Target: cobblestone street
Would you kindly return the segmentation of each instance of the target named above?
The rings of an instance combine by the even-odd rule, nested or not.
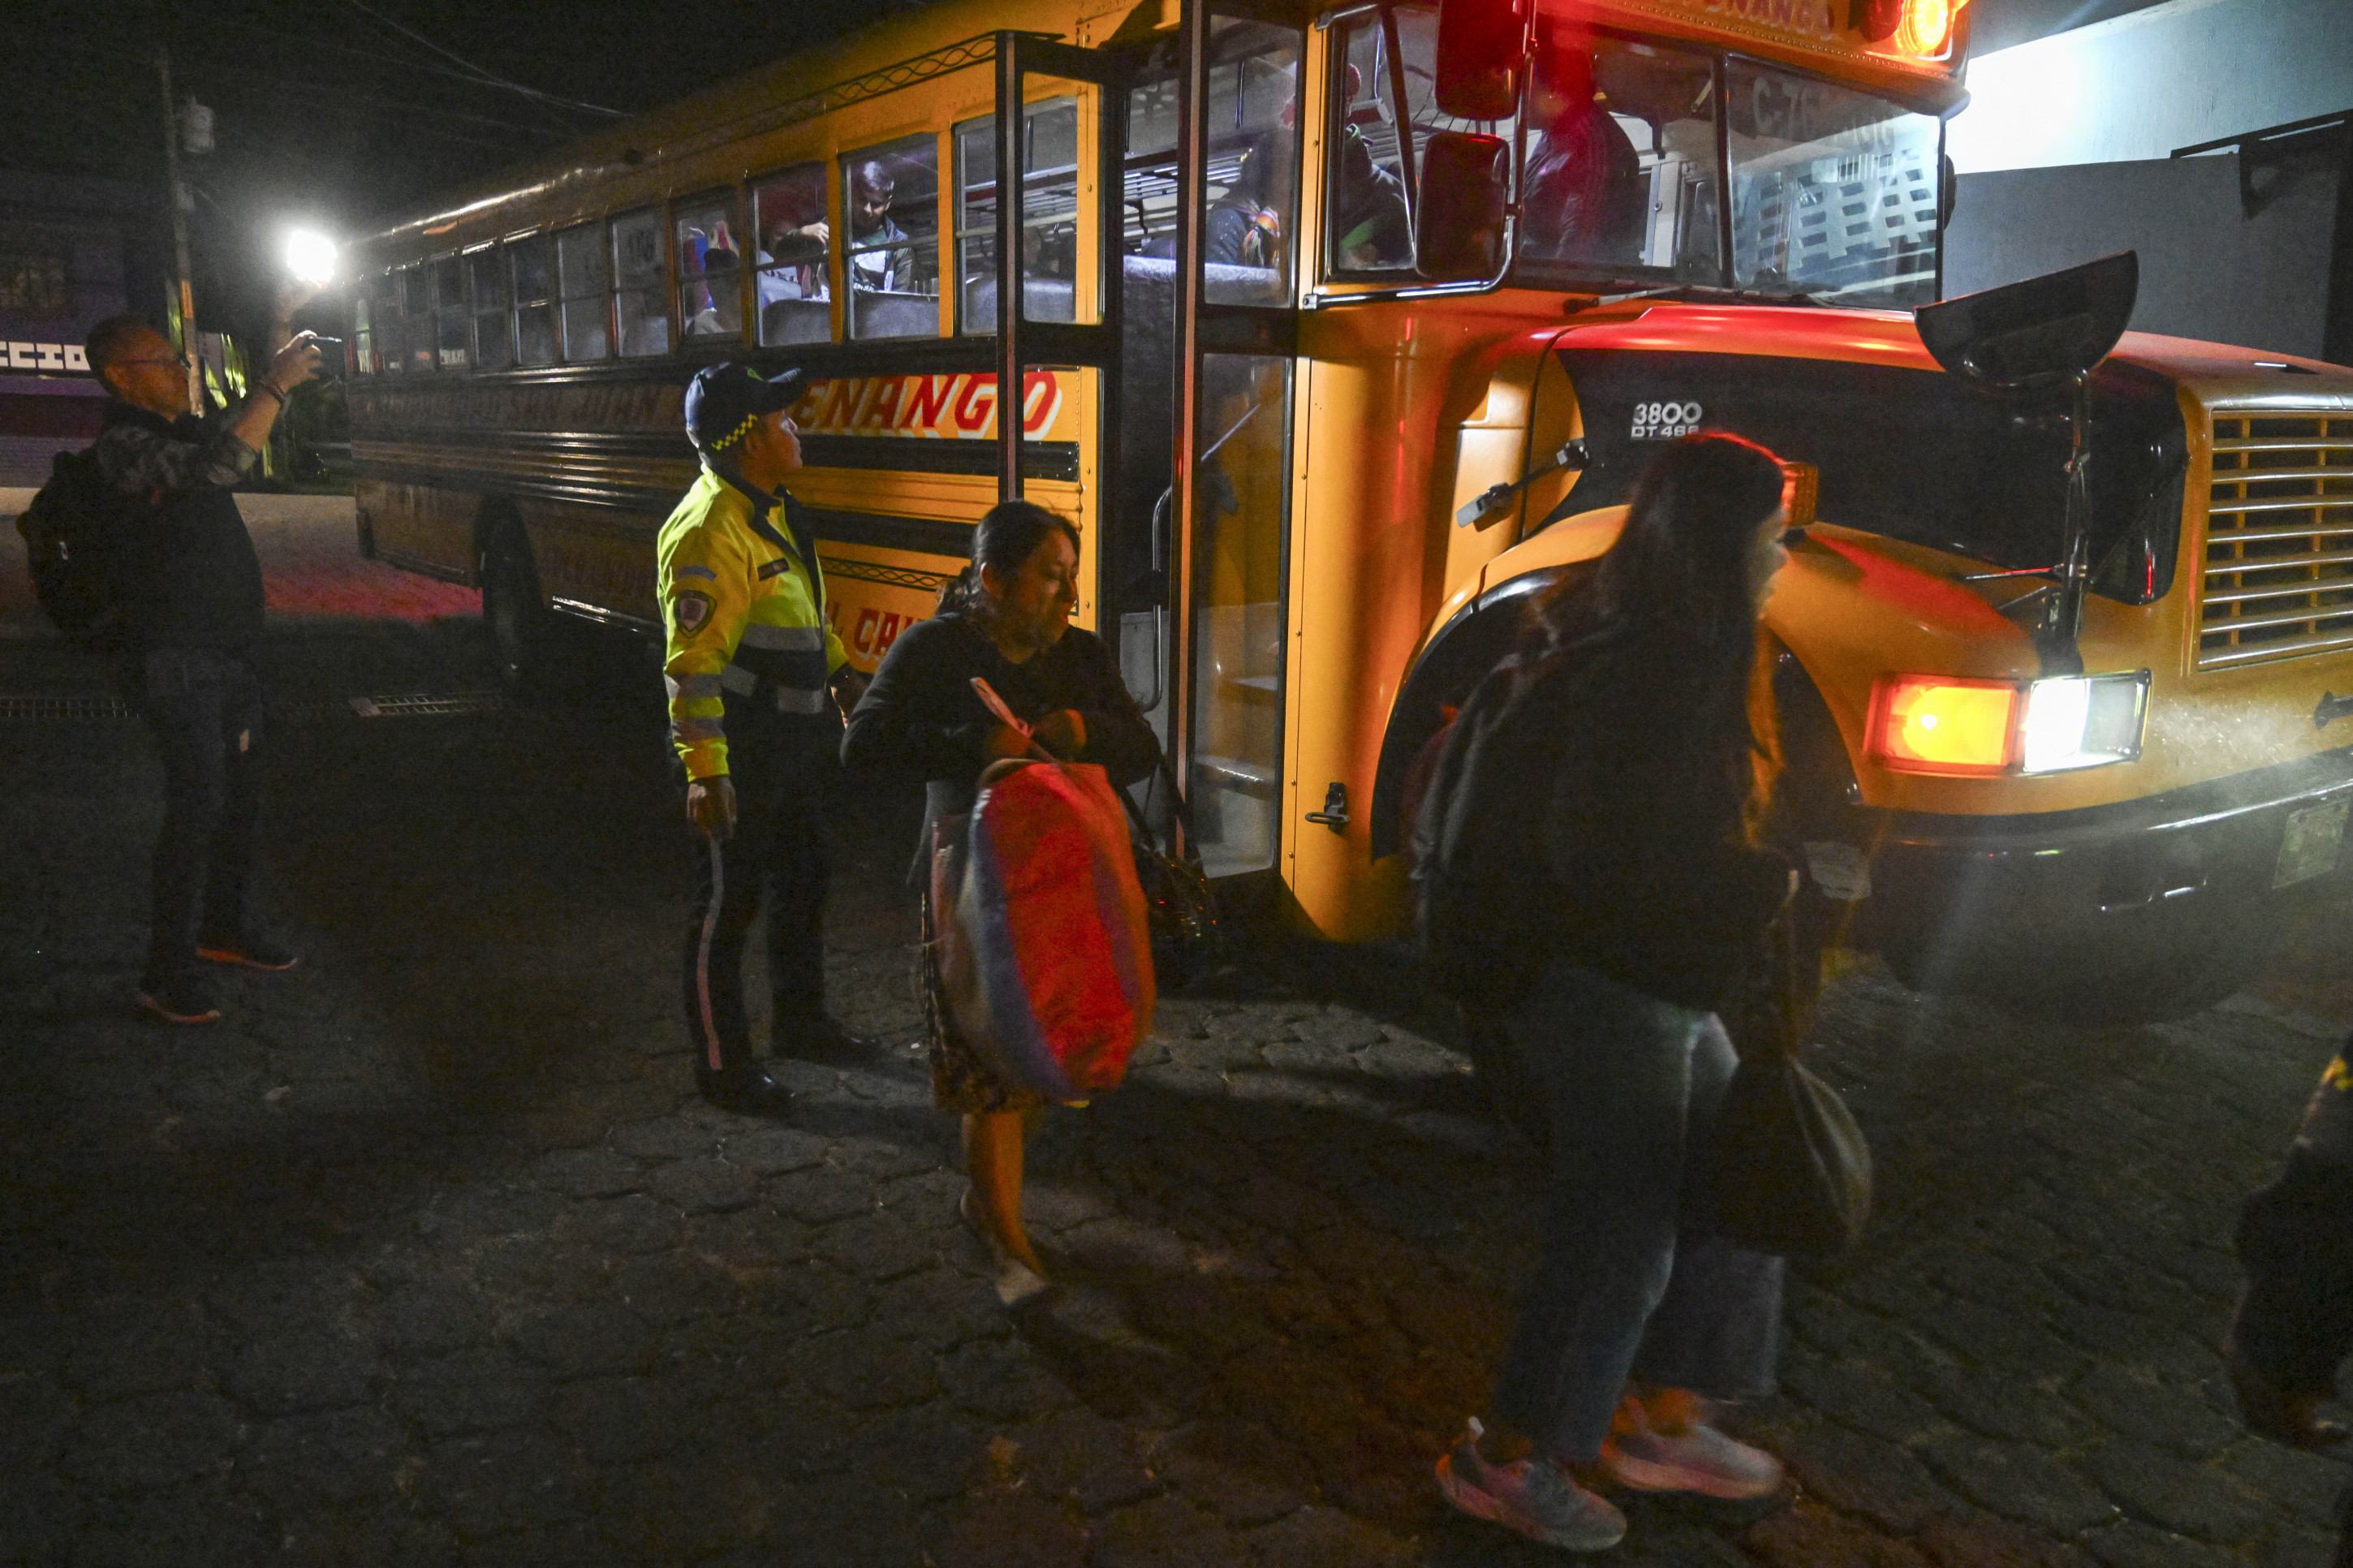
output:
[[[347,500],[249,506],[272,583],[272,900],[302,968],[230,981],[222,1025],[175,1032],[133,1016],[159,775],[137,722],[98,707],[0,710],[0,1561],[14,1563],[1060,1565],[1519,1566],[1567,1560],[1450,1514],[1430,1485],[1431,1462],[1485,1399],[1534,1223],[1535,1163],[1398,965],[1377,954],[1263,948],[1204,993],[1172,997],[1123,1091],[1047,1121],[1032,1150],[1031,1225],[1066,1290],[1008,1318],[956,1213],[955,1128],[932,1109],[919,1057],[904,868],[915,802],[861,799],[843,822],[828,967],[839,1011],[882,1044],[854,1065],[778,1064],[802,1100],[786,1124],[716,1113],[696,1097],[673,969],[690,846],[664,767],[659,679],[624,647],[587,646],[576,689],[544,704],[364,717],[350,699],[482,691],[490,683],[472,595],[355,561]],[[1734,1422],[1790,1459],[1799,1500],[1761,1521],[1635,1500],[1619,1563],[1808,1568],[2323,1568],[2341,1464],[2274,1448],[2239,1430],[2216,1348],[2238,1279],[2228,1242],[2238,1200],[2270,1173],[2353,1006],[2342,890],[2305,910],[2262,984],[2218,1010],[2166,1026],[2091,1030],[1913,994],[1868,962],[1833,983],[1816,1061],[1850,1096],[1878,1156],[1880,1207],[1863,1247],[1793,1282],[1782,1393]],[[0,579],[0,697],[106,697],[98,670],[39,634],[13,543]]]

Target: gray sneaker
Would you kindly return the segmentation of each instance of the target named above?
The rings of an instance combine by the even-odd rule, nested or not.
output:
[[[1639,1422],[1634,1431],[1614,1433],[1605,1444],[1599,1459],[1604,1471],[1614,1482],[1633,1491],[1686,1493],[1726,1501],[1751,1502],[1776,1495],[1784,1486],[1785,1471],[1780,1462],[1764,1450],[1737,1441],[1705,1422],[1694,1422],[1680,1433],[1665,1434]]]
[[[1617,1545],[1627,1532],[1627,1520],[1614,1505],[1579,1486],[1555,1464],[1540,1457],[1500,1464],[1489,1462],[1476,1448],[1482,1429],[1474,1418],[1465,1436],[1436,1463],[1436,1479],[1441,1494],[1457,1510],[1500,1525],[1532,1540],[1576,1552],[1602,1552]]]

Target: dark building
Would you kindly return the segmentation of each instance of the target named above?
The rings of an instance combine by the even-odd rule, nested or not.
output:
[[[161,321],[168,300],[168,258],[156,192],[147,187],[116,181],[0,171],[0,483],[36,483],[46,477],[52,453],[88,445],[97,432],[104,395],[83,360],[81,345],[90,326],[109,315],[133,309]]]

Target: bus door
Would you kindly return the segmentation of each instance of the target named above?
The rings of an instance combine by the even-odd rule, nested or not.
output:
[[[1285,693],[1292,387],[1300,255],[1298,99],[1304,38],[1297,21],[1244,0],[1188,0],[1183,10],[1174,69],[1173,200],[1168,207],[1173,352],[1168,355],[1169,476],[1150,542],[1166,593],[1155,626],[1157,709],[1189,805],[1194,847],[1213,877],[1272,872],[1281,848],[1282,725]]]
[[[1015,32],[996,35],[996,110],[992,121],[958,133],[959,233],[976,237],[959,263],[965,331],[997,334],[997,380],[1003,405],[1021,412],[997,418],[999,499],[1017,499],[1044,470],[1024,437],[1055,428],[1067,405],[1093,411],[1092,424],[1080,428],[1075,470],[1056,477],[1076,480],[1082,536],[1082,616],[1108,634],[1116,616],[1104,585],[1126,524],[1113,499],[1126,448],[1121,369],[1124,293],[1119,286],[1126,63],[1120,57]]]

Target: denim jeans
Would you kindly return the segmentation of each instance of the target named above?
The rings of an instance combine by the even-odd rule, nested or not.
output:
[[[1495,1394],[1493,1412],[1559,1459],[1588,1462],[1598,1456],[1629,1378],[1728,1399],[1773,1391],[1785,1261],[1734,1247],[1683,1224],[1710,1124],[1737,1061],[1716,1016],[1651,997],[1581,966],[1556,962],[1504,1021],[1534,1089],[1548,1099],[1552,1131],[1541,1251],[1523,1289],[1515,1325]]]
[[[137,703],[157,743],[164,775],[164,814],[152,865],[152,930],[145,975],[151,983],[195,969],[199,940],[236,941],[250,935],[260,833],[260,782],[265,700],[259,678],[245,658],[212,649],[164,647],[148,650],[138,659],[133,684]]]

